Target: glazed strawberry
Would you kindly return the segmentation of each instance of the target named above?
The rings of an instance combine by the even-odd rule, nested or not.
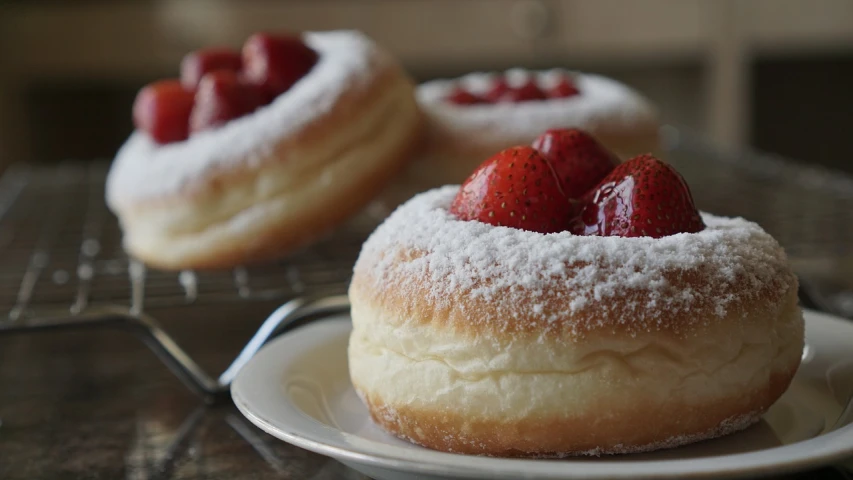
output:
[[[474,94],[462,87],[456,87],[446,99],[450,102],[459,105],[469,105],[486,103],[485,99]]]
[[[462,185],[450,208],[450,212],[462,220],[477,220],[491,225],[511,227],[543,233],[563,231],[568,228],[572,207],[561,192],[551,169],[542,155],[531,147],[513,147],[499,153],[482,163]]]
[[[517,87],[513,87],[506,91],[498,100],[498,102],[506,102],[515,103],[539,100],[544,100],[547,98],[545,94],[533,79],[530,79],[522,85]]]
[[[250,37],[245,43],[242,51],[243,63],[243,74],[248,81],[262,86],[268,90],[271,95],[276,96],[286,91],[310,70],[318,60],[318,56],[316,52],[304,44],[298,36],[288,35],[274,35],[259,33]]]
[[[494,79],[492,85],[483,97],[488,101],[493,103],[498,101],[511,88],[508,83],[505,77],[498,77]]]
[[[671,166],[650,155],[642,155],[619,165],[601,181],[598,187],[585,195],[581,203],[581,213],[575,220],[571,229],[574,234],[633,237],[644,236],[658,238],[679,233],[693,233],[703,230],[704,224],[694,204],[689,188],[680,174]]]
[[[548,130],[533,141],[533,147],[542,153],[552,166],[564,193],[569,198],[579,198],[588,191],[595,187],[597,183],[617,166],[620,160],[589,134],[581,130],[572,128]]]
[[[559,79],[558,83],[549,89],[546,93],[549,98],[565,98],[575,96],[580,94],[580,92],[575,84],[570,77],[564,76]]]
[[[136,128],[147,133],[155,141],[162,144],[184,140],[188,138],[190,113],[193,108],[194,95],[192,91],[186,90],[177,79],[160,81],[147,85],[138,93],[133,106],[133,118]]]
[[[202,77],[206,74],[214,71],[225,70],[236,72],[240,71],[242,64],[242,59],[239,52],[225,48],[208,48],[195,51],[188,54],[182,60],[180,69],[181,75],[181,81],[185,88],[193,90],[197,87]]]
[[[219,71],[208,73],[202,78],[195,96],[195,104],[190,119],[191,132],[195,132],[215,128],[231,120],[252,112],[265,103],[267,99],[264,90],[259,86],[247,83],[240,79],[236,73],[229,71]]]

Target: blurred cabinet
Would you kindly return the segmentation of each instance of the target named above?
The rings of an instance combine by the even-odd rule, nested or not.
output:
[[[845,0],[748,0],[738,2],[738,18],[751,49],[756,52],[784,54],[799,51],[810,51],[816,49],[830,49],[850,47],[853,43],[853,2]]]
[[[712,25],[705,20],[713,7],[709,2],[701,0],[643,0],[639,1],[619,0],[575,0],[551,3],[554,8],[555,42],[552,46],[573,54],[606,55],[616,57],[645,56],[699,55],[712,38]]]
[[[516,65],[534,67],[573,66],[610,72],[646,91],[664,107],[668,119],[689,119],[724,145],[739,146],[749,139],[752,114],[750,110],[751,66],[757,55],[785,56],[818,51],[853,51],[853,2],[846,0],[327,0],[319,1],[223,0],[110,1],[106,2],[19,2],[0,5],[0,160],[31,157],[35,126],[26,117],[31,112],[25,92],[40,84],[70,82],[137,85],[157,76],[174,76],[182,54],[201,45],[218,44],[238,46],[247,35],[258,30],[319,30],[345,28],[361,29],[392,49],[419,78]]]

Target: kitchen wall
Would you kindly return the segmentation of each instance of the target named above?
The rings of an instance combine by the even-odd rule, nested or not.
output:
[[[69,158],[109,157],[130,130],[130,104],[137,89],[148,80],[175,75],[183,53],[206,44],[238,45],[253,30],[360,28],[393,50],[418,79],[456,75],[471,70],[559,66],[590,70],[612,75],[640,89],[660,105],[665,121],[703,132],[723,146],[735,148],[750,145],[811,161],[853,170],[853,142],[846,141],[846,126],[853,124],[853,95],[848,94],[853,75],[853,2],[842,0],[293,0],[166,0],[130,1],[0,1],[0,164],[18,160],[47,161]]]

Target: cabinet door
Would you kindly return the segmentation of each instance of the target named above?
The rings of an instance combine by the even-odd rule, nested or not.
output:
[[[699,54],[711,40],[712,24],[708,20],[714,7],[713,3],[700,0],[599,0],[595,1],[571,0],[562,2],[555,2],[554,39],[557,47],[588,54],[610,54],[614,56],[629,58],[634,55],[651,56],[668,56],[674,53]]]
[[[846,0],[740,0],[738,4],[738,20],[746,38],[752,48],[761,52],[775,53],[822,48],[834,49],[841,48],[849,51],[853,45],[853,2]]]

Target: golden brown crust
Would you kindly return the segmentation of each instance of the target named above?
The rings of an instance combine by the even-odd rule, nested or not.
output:
[[[388,405],[379,397],[356,387],[368,407],[373,421],[394,435],[432,449],[457,453],[509,457],[538,456],[559,456],[569,454],[593,454],[638,452],[682,445],[723,435],[745,428],[756,421],[788,387],[797,368],[796,364],[772,375],[766,388],[721,400],[714,399],[703,405],[689,405],[676,401],[659,405],[636,404],[630,409],[609,406],[605,398],[601,400],[595,414],[570,418],[545,418],[506,422],[499,419],[475,419],[462,417],[454,412],[411,408],[401,405]]]

